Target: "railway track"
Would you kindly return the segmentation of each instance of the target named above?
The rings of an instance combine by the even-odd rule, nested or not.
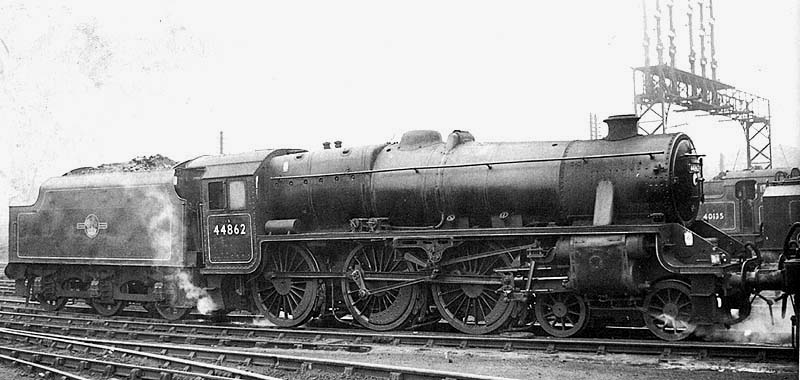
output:
[[[656,339],[646,328],[626,327],[615,327],[611,326],[601,330],[595,331],[597,337],[612,339],[619,339],[652,341]],[[17,311],[28,313],[55,315],[46,311],[39,309],[36,302],[32,301],[26,304],[23,298],[15,297],[0,297],[0,310]],[[741,331],[720,330],[715,332],[716,341],[745,342],[751,340]],[[262,316],[245,313],[234,313],[226,317],[226,322],[237,323],[245,325],[252,325],[254,321],[263,321]],[[90,314],[96,317],[96,313],[92,307],[81,302],[68,303],[60,313]],[[135,306],[130,306],[119,313],[117,317],[125,317],[151,320],[151,314],[141,307]],[[762,342],[778,342],[783,339],[785,334],[769,333],[761,333]],[[193,313],[194,319],[205,322],[221,322],[202,314]],[[320,327],[312,322],[309,327]],[[448,326],[444,325],[444,332],[448,331]],[[535,328],[534,334],[542,333]],[[355,329],[364,330],[359,326],[354,326]],[[764,314],[768,313],[765,306]],[[191,318],[183,321],[191,321]],[[753,307],[758,308],[759,304]]]
[[[21,352],[10,350],[3,350],[1,347],[2,352],[10,351],[11,356],[0,354],[0,362],[8,365],[17,366],[24,366],[27,372],[32,374],[35,372],[40,373],[42,377],[49,378],[57,378],[63,380],[69,379],[78,380],[89,380],[91,379],[58,368],[53,365],[57,365],[59,359],[54,360],[52,365],[48,365],[36,362],[34,362],[20,358]],[[32,355],[30,355],[32,360],[36,358]]]
[[[54,332],[63,335],[86,337],[103,337],[111,339],[120,338],[145,341],[196,344],[196,345],[250,348],[266,348],[361,352],[367,352],[371,349],[370,345],[355,343],[331,343],[320,340],[292,340],[279,336],[267,337],[254,334],[230,334],[223,328],[205,328],[201,325],[174,325],[169,323],[102,320],[86,316],[53,316],[0,311],[0,323],[3,327],[43,333]]]
[[[27,345],[36,344],[50,348],[87,353],[96,353],[107,357],[117,354],[144,358],[161,364],[154,366],[145,366],[128,363],[120,360],[92,359],[7,346],[0,346],[0,352],[11,356],[22,357],[31,362],[46,362],[51,367],[66,367],[79,371],[89,370],[95,372],[101,371],[104,376],[116,375],[134,379],[143,378],[170,379],[174,376],[186,376],[190,378],[215,379],[248,379],[271,380],[277,379],[261,372],[302,372],[314,370],[351,376],[371,376],[380,378],[414,380],[501,380],[497,377],[464,374],[454,372],[370,364],[337,360],[320,359],[293,355],[282,355],[217,347],[205,347],[160,343],[79,338],[67,338],[53,334],[46,334],[14,329],[0,328],[1,338],[14,343]]]
[[[370,345],[399,345],[433,347],[449,347],[461,349],[486,349],[553,353],[558,352],[574,352],[604,354],[622,353],[626,354],[655,355],[663,358],[685,356],[700,358],[719,358],[756,361],[792,361],[796,359],[796,351],[787,346],[759,344],[735,344],[686,341],[680,342],[668,342],[653,340],[611,339],[565,339],[534,337],[527,334],[480,336],[456,334],[405,332],[375,332],[367,330],[323,329],[312,328],[302,329],[287,329],[240,324],[212,325],[205,323],[174,323],[140,318],[118,317],[99,320],[93,315],[89,316],[72,313],[44,313],[38,310],[22,310],[2,306],[0,310],[0,326],[43,332],[56,331],[65,334],[100,337],[122,337],[163,342],[177,342],[210,345],[249,347],[297,348],[366,352]]]
[[[241,379],[276,380],[277,378],[256,373],[195,360],[122,348],[106,344],[97,344],[71,339],[66,339],[50,334],[39,334],[28,331],[1,328],[3,339],[12,344],[0,346],[0,351],[3,355],[37,364],[42,363],[49,368],[56,369],[77,378],[83,373],[100,374],[104,377],[121,376],[132,379],[148,378],[169,379],[180,376],[189,378],[212,379],[216,380],[237,378]],[[153,366],[142,365],[141,359],[155,363]],[[79,356],[57,352],[64,351],[78,353]],[[53,351],[42,350],[40,346],[44,346]],[[141,360],[129,360],[134,357]]]
[[[13,280],[1,279],[0,280],[0,295],[5,296],[13,296],[15,292],[15,284]],[[3,274],[2,269],[0,269],[0,274]]]

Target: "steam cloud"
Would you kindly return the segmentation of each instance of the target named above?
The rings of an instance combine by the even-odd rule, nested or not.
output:
[[[179,288],[184,292],[187,299],[196,301],[197,310],[202,314],[207,315],[218,308],[206,290],[193,284],[191,280],[191,275],[186,272],[179,272],[177,276]]]
[[[255,318],[251,321],[251,325],[252,325],[260,327],[275,327],[277,326],[268,320],[269,319],[263,318]]]
[[[153,266],[162,265],[163,261],[170,261],[171,255],[177,255],[181,257],[186,253],[174,244],[181,242],[183,238],[180,223],[182,210],[176,209],[165,192],[157,190],[148,190],[142,195],[146,205],[152,209],[145,213],[145,218],[143,225],[147,226],[148,234],[153,255]],[[201,314],[208,315],[213,311],[219,309],[205,289],[196,285],[192,281],[192,276],[190,272],[182,271],[176,274],[177,284],[184,294],[187,300],[195,301],[197,309]]]
[[[715,330],[708,332],[705,338],[710,340],[719,341],[731,341],[741,343],[760,343],[791,344],[791,323],[790,318],[793,314],[791,301],[788,301],[786,317],[781,319],[781,305],[777,301],[772,307],[772,316],[770,316],[770,310],[768,305],[761,299],[756,299],[752,305],[752,310],[749,316],[743,321],[734,325],[728,330]]]

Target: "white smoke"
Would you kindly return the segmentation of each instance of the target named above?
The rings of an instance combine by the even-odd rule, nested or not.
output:
[[[254,318],[250,324],[251,325],[261,327],[275,327],[277,326],[268,320],[269,319],[263,318]]]
[[[730,329],[716,329],[703,334],[705,339],[716,341],[729,341],[741,343],[758,343],[791,344],[791,321],[790,319],[793,314],[791,301],[788,301],[786,314],[784,318],[781,317],[781,306],[780,302],[775,302],[772,306],[772,316],[770,313],[770,309],[767,303],[760,299],[756,299],[752,304],[752,310],[749,316],[745,320],[730,327]]]
[[[147,229],[153,254],[152,258],[156,263],[170,259],[171,255],[184,255],[178,248],[174,246],[174,243],[182,241],[180,220],[182,215],[175,208],[165,192],[163,190],[149,189],[142,195],[142,201],[145,208],[142,212],[143,222]]]
[[[750,316],[740,323],[731,327],[730,331],[734,333],[727,339],[742,343],[773,343],[786,344],[791,343],[791,320],[792,311],[791,302],[787,307],[787,313],[784,319],[780,314],[780,303],[775,303],[772,307],[772,317],[770,314],[769,307],[763,302],[754,302]]]
[[[662,330],[668,333],[681,333],[687,330],[694,330],[697,326],[684,319],[677,318],[666,313],[656,314],[651,313],[650,316],[660,322],[656,325],[662,326]]]
[[[191,274],[184,272],[179,272],[176,276],[178,280],[178,284],[180,288],[184,293],[186,298],[190,300],[195,300],[197,309],[201,314],[207,315],[218,308],[206,290],[193,284],[191,280]]]

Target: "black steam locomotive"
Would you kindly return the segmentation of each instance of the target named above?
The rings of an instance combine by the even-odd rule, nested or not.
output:
[[[800,192],[790,190],[800,179],[800,168],[794,167],[766,169],[751,169],[723,172],[711,179],[704,182],[704,192],[705,200],[700,206],[698,217],[740,241],[754,243],[759,249],[766,262],[776,262],[783,251],[782,244],[787,230],[793,222],[800,222]]]
[[[635,116],[610,117],[608,138],[591,141],[480,143],[467,131],[454,131],[445,140],[435,131],[410,131],[397,143],[355,147],[337,146],[312,152],[296,149],[275,149],[244,154],[203,157],[185,162],[166,172],[65,176],[44,182],[35,205],[10,208],[10,261],[5,273],[16,280],[19,294],[32,297],[49,309],[59,309],[69,299],[85,299],[102,315],[112,315],[130,303],[138,303],[168,319],[179,319],[195,308],[219,312],[241,309],[259,312],[278,326],[298,326],[314,318],[332,318],[377,330],[406,328],[443,320],[464,333],[485,334],[515,324],[537,323],[549,334],[566,338],[616,315],[636,315],[658,337],[669,340],[685,339],[699,326],[734,323],[748,316],[751,293],[766,289],[797,292],[800,264],[791,245],[777,269],[759,268],[758,250],[734,239],[704,221],[695,221],[703,195],[702,162],[686,134],[638,136]]]

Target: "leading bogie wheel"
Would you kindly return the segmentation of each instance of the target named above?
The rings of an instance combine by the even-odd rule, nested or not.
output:
[[[574,336],[582,332],[587,325],[589,318],[588,308],[584,298],[577,294],[572,292],[558,292],[554,293],[545,293],[537,295],[534,306],[536,318],[543,330],[550,335],[563,338]]]
[[[693,315],[693,306],[690,295],[690,288],[686,283],[676,280],[666,280],[656,284],[645,297],[643,317],[647,327],[654,335],[663,340],[672,341],[682,340],[688,337],[695,331],[696,327],[690,320]]]
[[[319,271],[319,267],[311,252],[305,246],[294,244],[280,244],[263,253],[261,272],[250,283],[250,291],[254,302],[259,310],[269,321],[278,326],[285,327],[293,327],[303,324],[316,314],[319,305],[320,283],[318,279],[306,277],[302,278],[292,278],[290,273],[297,273],[307,275]]]
[[[379,331],[386,331],[398,328],[406,324],[413,316],[413,312],[418,306],[422,292],[420,285],[413,285],[385,291],[374,294],[362,294],[357,282],[348,276],[341,280],[341,287],[345,303],[354,320],[366,328]],[[359,268],[363,277],[379,274],[386,275],[414,271],[414,266],[410,262],[396,259],[394,250],[391,246],[379,245],[359,245],[351,251],[345,262],[345,273],[349,274]],[[365,285],[368,290],[373,290],[400,283],[391,281],[379,280],[372,281],[364,280]]]

